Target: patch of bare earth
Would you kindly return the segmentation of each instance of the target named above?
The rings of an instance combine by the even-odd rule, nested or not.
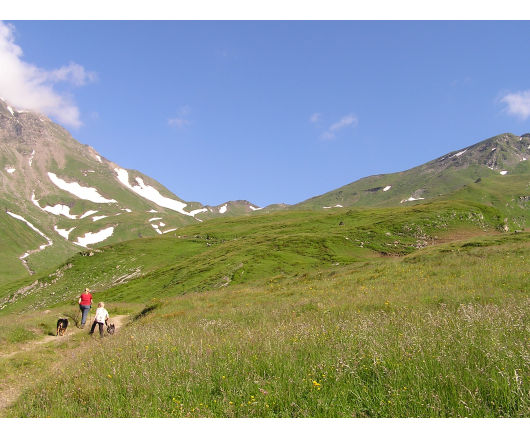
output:
[[[486,230],[486,231],[474,228],[470,228],[468,229],[465,228],[461,229],[453,230],[442,233],[438,233],[434,240],[434,244],[440,244],[466,240],[477,237],[485,237],[504,234],[502,232],[493,230]]]

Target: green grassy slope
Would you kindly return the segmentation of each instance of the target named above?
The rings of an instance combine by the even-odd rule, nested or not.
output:
[[[262,282],[271,277],[291,277],[324,266],[334,266],[366,261],[374,257],[404,255],[435,242],[456,229],[469,229],[476,233],[499,231],[502,224],[500,215],[496,209],[472,203],[446,201],[405,208],[371,209],[356,209],[337,211],[309,212],[294,211],[248,217],[219,219],[183,228],[164,237],[131,241],[105,247],[98,251],[86,251],[74,257],[56,271],[33,279],[33,286],[29,288],[27,280],[0,286],[0,312],[11,312],[18,309],[43,307],[74,299],[86,286],[95,289],[97,296],[104,300],[144,302],[151,298],[254,282]]]
[[[527,397],[528,346],[525,340],[528,318],[530,279],[525,267],[530,256],[530,233],[502,233],[503,214],[495,208],[466,201],[449,200],[395,208],[281,212],[238,218],[223,218],[187,227],[162,237],[136,240],[85,251],[25,289],[29,282],[22,280],[0,288],[0,323],[4,328],[0,342],[0,389],[17,382],[15,376],[24,375],[30,386],[7,415],[21,416],[529,416]],[[56,349],[51,344],[34,351],[27,345],[52,330],[56,317],[77,311],[75,298],[84,286],[95,288],[95,301],[105,300],[112,314],[134,312],[131,325],[102,342],[84,339],[82,331]],[[1,351],[14,352],[19,345],[28,350],[10,359],[2,358]],[[59,359],[65,370],[43,372]],[[88,379],[81,388],[76,382],[81,369]]]
[[[514,172],[514,174],[502,177],[488,178],[482,178],[464,186],[460,189],[440,198],[441,199],[454,199],[479,202],[485,205],[493,206],[502,214],[504,226],[505,224],[508,230],[520,230],[527,229],[530,225],[530,179],[526,173],[519,174]]]
[[[74,247],[53,231],[52,227],[42,227],[46,216],[38,211],[21,208],[20,203],[10,200],[0,200],[0,240],[1,244],[0,259],[0,285],[19,279],[24,282],[31,277],[18,257],[30,250],[37,250],[39,246],[48,243],[45,239],[23,222],[8,215],[7,210],[23,217],[53,241],[53,245],[48,247],[41,251],[31,254],[26,260],[30,269],[38,274],[45,272],[51,268],[58,265],[78,251],[80,247]]]
[[[111,338],[72,345],[76,355],[48,351],[44,357],[51,361],[59,353],[64,370],[47,374],[41,383],[25,392],[8,414],[13,416],[124,417],[250,417],[254,416],[277,417],[526,417],[530,415],[529,392],[528,336],[530,276],[526,266],[530,257],[530,233],[518,233],[481,237],[423,248],[403,257],[372,258],[360,264],[330,266],[326,264],[296,277],[269,278],[262,284],[242,284],[206,293],[193,293],[151,301],[127,328]],[[27,354],[12,362],[0,359],[2,377],[32,371],[32,356]],[[225,237],[244,234],[245,228],[259,224],[242,224],[225,232]],[[153,282],[145,278],[144,288],[153,288]],[[85,376],[80,386],[78,375]]]
[[[46,240],[36,233],[31,233],[27,232],[27,225],[20,221],[2,212],[0,215],[0,229],[2,229],[2,233],[0,233],[0,246],[3,257],[0,266],[0,278],[4,283],[19,278],[29,276],[29,274],[19,259],[28,249],[37,249],[41,244],[46,244]]]
[[[404,205],[412,203],[420,203],[436,199],[464,199],[488,204],[500,209],[507,215],[507,223],[510,230],[530,227],[530,209],[527,202],[520,202],[517,209],[506,208],[507,203],[513,204],[513,200],[530,196],[530,136],[519,137],[512,134],[502,134],[471,146],[462,151],[460,155],[452,153],[406,171],[390,174],[369,176],[319,196],[311,198],[292,207],[303,209],[318,209],[340,205],[344,207],[361,206],[375,207]],[[414,196],[418,201],[404,201]],[[463,195],[463,191],[470,187],[474,188]],[[501,170],[506,170],[508,174],[500,175]]]

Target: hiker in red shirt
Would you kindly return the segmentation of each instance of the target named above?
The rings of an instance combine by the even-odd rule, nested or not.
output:
[[[92,302],[92,296],[89,289],[87,288],[86,288],[84,293],[81,294],[78,301],[79,302],[79,306],[82,313],[81,329],[82,328],[84,328],[86,321],[87,316],[90,310]]]

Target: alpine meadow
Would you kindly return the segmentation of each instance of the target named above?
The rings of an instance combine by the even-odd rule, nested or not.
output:
[[[228,195],[223,202],[203,203],[172,192],[166,179],[125,168],[132,160],[117,164],[94,147],[77,141],[57,115],[18,102],[15,93],[0,91],[0,189],[0,417],[157,417],[530,417],[530,133],[497,131],[489,138],[432,156],[426,163],[396,172],[368,176],[296,203],[273,203],[266,206]],[[191,130],[208,130],[194,119],[200,113],[183,106],[167,124],[184,137]],[[348,114],[325,128],[320,140],[328,145],[363,120]],[[98,302],[103,301],[117,332],[89,335]],[[82,326],[78,298],[87,287],[94,298],[86,326]],[[194,184],[200,186],[204,172],[196,161],[182,159],[174,172],[196,166]],[[215,55],[224,62],[236,63],[246,53],[241,49],[236,55]],[[133,120],[127,128],[132,131],[156,129]],[[58,319],[69,320],[64,336],[59,336]],[[315,127],[323,117],[315,112],[310,121]],[[280,169],[267,169],[271,180]],[[239,178],[227,171],[222,178]],[[308,171],[308,180],[321,177]]]

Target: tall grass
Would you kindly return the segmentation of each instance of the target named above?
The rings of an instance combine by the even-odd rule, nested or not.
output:
[[[14,416],[119,417],[251,417],[453,417],[526,416],[530,415],[529,276],[527,268],[530,248],[526,240],[507,243],[492,240],[472,245],[450,245],[437,249],[430,249],[404,259],[388,259],[359,266],[340,267],[307,273],[294,278],[271,278],[266,286],[253,288],[241,286],[222,291],[189,294],[147,304],[147,312],[113,338],[92,341],[86,351],[69,361],[63,372],[49,377],[39,386],[25,393],[9,413]]]

